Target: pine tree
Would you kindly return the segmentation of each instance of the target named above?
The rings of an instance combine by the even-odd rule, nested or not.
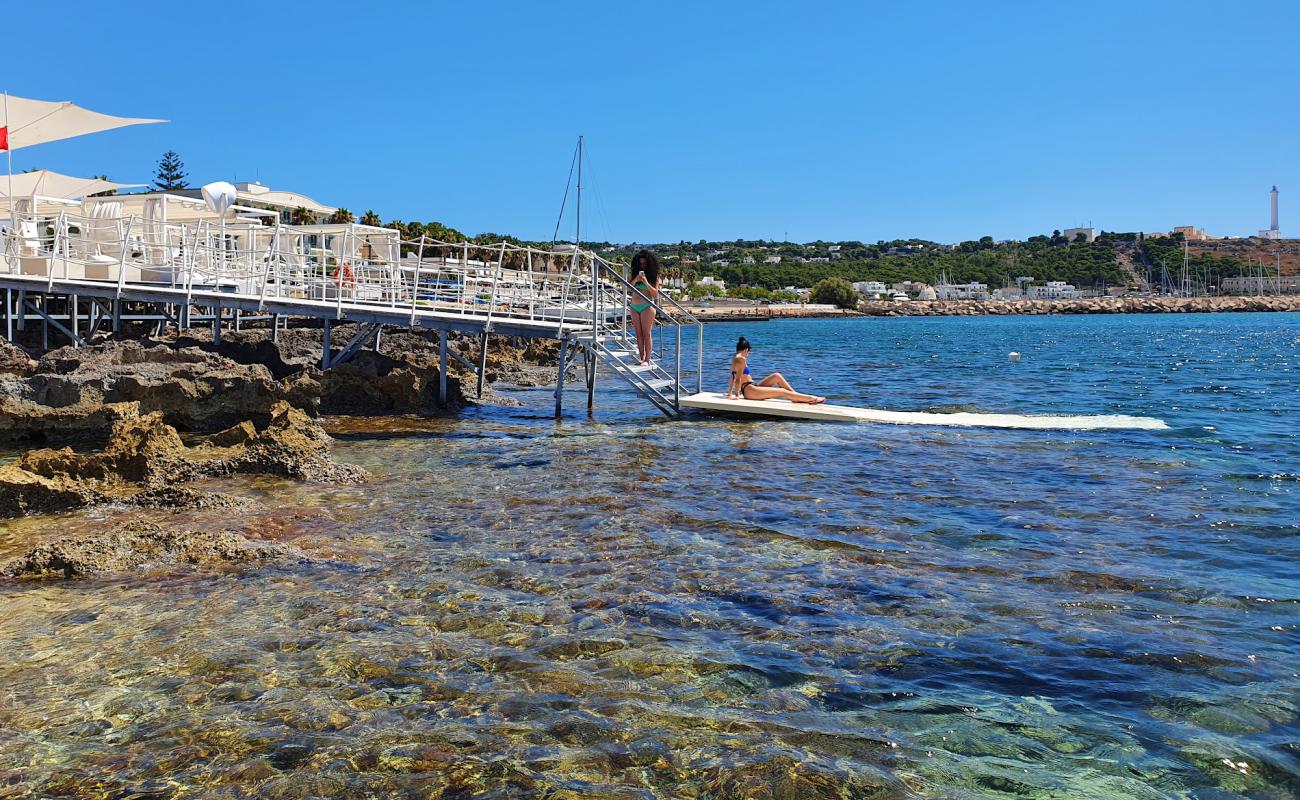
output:
[[[184,163],[176,152],[169,150],[162,157],[158,164],[158,169],[154,184],[157,189],[163,191],[170,191],[188,188],[188,184],[185,179],[187,175],[184,170]]]

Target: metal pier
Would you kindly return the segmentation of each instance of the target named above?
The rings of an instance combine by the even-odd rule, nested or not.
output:
[[[5,229],[0,264],[1,333],[11,341],[31,324],[42,325],[42,344],[82,346],[103,330],[118,331],[123,322],[153,322],[157,328],[210,326],[217,344],[223,331],[253,320],[272,320],[274,339],[291,318],[320,320],[325,330],[321,365],[325,370],[343,363],[371,343],[377,347],[385,327],[440,330],[440,398],[445,402],[448,357],[447,334],[458,333],[482,338],[477,363],[466,361],[482,380],[489,336],[553,340],[562,343],[555,412],[562,414],[565,368],[581,355],[589,411],[595,404],[597,363],[621,379],[659,410],[671,416],[682,413],[681,397],[701,390],[702,325],[670,297],[646,298],[627,281],[626,267],[577,248],[556,252],[501,243],[485,244],[398,240],[396,231],[355,225],[335,226],[332,233],[280,224],[243,226],[122,220],[105,236],[105,220],[82,218],[61,211],[57,218],[22,219],[18,227]],[[659,357],[653,366],[636,366],[628,303],[649,301],[657,308]],[[330,340],[334,324],[360,323],[357,333],[339,348]],[[696,328],[695,350],[684,373],[682,329]]]

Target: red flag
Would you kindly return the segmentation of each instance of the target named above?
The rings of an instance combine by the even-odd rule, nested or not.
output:
[[[8,133],[7,126],[0,127],[0,151],[8,151],[8,138],[7,140]]]

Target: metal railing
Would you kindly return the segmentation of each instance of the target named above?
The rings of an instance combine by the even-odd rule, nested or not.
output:
[[[281,310],[287,304],[308,316],[342,319],[359,310],[390,309],[415,324],[424,311],[466,321],[473,330],[489,331],[501,322],[533,323],[539,336],[576,339],[595,349],[607,341],[634,352],[628,305],[648,302],[656,311],[657,328],[669,334],[660,340],[653,381],[639,370],[624,370],[624,377],[643,393],[652,392],[677,409],[687,372],[683,372],[683,330],[696,329],[695,391],[702,386],[702,324],[672,297],[662,293],[650,298],[629,283],[626,266],[572,246],[548,250],[505,242],[483,243],[401,239],[399,232],[362,226],[297,226],[240,219],[169,221],[137,216],[101,217],[62,211],[22,216],[4,233],[0,275],[20,276],[52,293],[85,283],[115,287],[117,297],[129,288],[169,288],[187,320],[189,306],[219,306],[226,297],[252,302],[260,310],[273,300]],[[656,385],[670,377],[671,399]],[[665,359],[664,339],[671,341],[671,354]]]

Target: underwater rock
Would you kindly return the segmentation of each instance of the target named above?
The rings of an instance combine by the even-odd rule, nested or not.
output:
[[[87,575],[126,572],[148,566],[167,565],[202,565],[264,561],[295,555],[296,551],[284,544],[251,540],[234,531],[195,531],[170,528],[147,522],[130,522],[99,536],[66,538],[33,547],[24,554],[0,567],[0,575],[12,578],[78,577]]]
[[[126,501],[128,505],[145,508],[190,509],[200,510],[223,509],[247,509],[255,505],[251,500],[215,492],[202,491],[188,487],[171,485],[147,489],[133,496]]]

